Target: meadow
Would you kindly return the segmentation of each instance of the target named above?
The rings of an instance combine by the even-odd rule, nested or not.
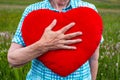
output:
[[[97,80],[120,80],[120,1],[118,0],[84,0],[95,4],[99,12],[99,13],[102,17],[104,25],[104,29],[103,33],[104,41],[101,45],[100,48],[99,65]],[[32,3],[40,1],[38,0],[0,0],[0,80],[25,80],[26,75],[30,68],[30,63],[20,68],[14,68],[10,67],[8,62],[7,59],[7,52],[10,46],[11,40],[15,32],[20,19],[25,8],[27,6]]]

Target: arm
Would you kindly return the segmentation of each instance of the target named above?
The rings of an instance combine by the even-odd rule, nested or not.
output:
[[[23,47],[22,45],[16,43],[12,43],[9,49],[8,54],[8,61],[12,67],[17,67],[25,64],[26,63],[39,56],[47,51],[47,50],[43,48],[45,47],[42,47],[42,44],[39,49],[37,49],[38,45],[36,43],[27,47]]]
[[[71,33],[65,35],[64,33],[75,25],[75,23],[71,23],[61,29],[57,31],[52,31],[52,29],[56,24],[57,21],[55,19],[45,30],[40,40],[39,40],[31,45],[26,47],[22,47],[22,45],[16,43],[12,43],[8,52],[8,61],[10,64],[10,65],[15,67],[24,65],[25,64],[33,59],[38,57],[42,55],[48,51],[52,50],[63,49],[76,49],[76,47],[74,46],[69,46],[69,44],[73,44],[76,43],[81,42],[81,39],[78,39],[70,40],[71,38],[81,35],[81,32],[77,32]]]
[[[98,69],[98,64],[99,52],[99,45],[95,51],[95,52],[91,57],[89,63],[90,61],[90,66],[91,72],[92,80],[96,80],[97,73]]]

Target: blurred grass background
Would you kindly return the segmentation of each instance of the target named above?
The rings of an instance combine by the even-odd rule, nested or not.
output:
[[[95,4],[99,12],[103,19],[104,26],[104,30],[103,34],[104,38],[104,42],[101,44],[99,62],[99,68],[98,73],[97,80],[120,80],[120,0],[83,0]],[[18,24],[22,14],[25,8],[26,7],[30,4],[40,1],[41,0],[0,0],[0,80],[25,80],[26,75],[30,67],[30,63],[22,67],[17,69],[15,68],[11,68],[8,63],[7,60],[7,52],[11,42],[11,39],[16,30]]]

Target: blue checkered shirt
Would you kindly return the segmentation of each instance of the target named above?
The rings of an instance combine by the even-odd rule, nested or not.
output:
[[[77,70],[66,77],[62,77],[56,74],[46,67],[46,66],[36,59],[33,59],[32,61],[32,65],[30,70],[27,75],[26,80],[91,80],[91,74],[90,70],[89,61],[88,61],[85,63],[79,68]],[[49,1],[50,0],[44,0],[44,1],[33,4],[27,7],[24,12],[21,19],[16,32],[12,40],[12,42],[14,42],[21,45],[25,47],[25,44],[22,37],[21,33],[21,29],[22,23],[24,20],[24,19],[27,15],[29,13],[34,10],[46,8],[54,11],[58,11],[52,7]],[[97,11],[94,5],[87,2],[86,2],[79,0],[70,0],[70,4],[65,8],[61,10],[64,12],[65,12],[73,8],[79,7],[82,6],[89,7]]]

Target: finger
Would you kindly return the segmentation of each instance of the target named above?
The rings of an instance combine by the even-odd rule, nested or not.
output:
[[[77,49],[75,46],[62,46],[62,49],[74,50]]]
[[[82,32],[73,32],[75,33],[66,34],[64,37],[64,39],[69,39],[82,35]]]
[[[68,45],[70,44],[74,44],[77,43],[82,42],[82,39],[77,39],[73,40],[66,40],[62,43]]]
[[[58,20],[54,19],[51,24],[46,28],[51,30],[52,29],[54,29],[52,28],[56,25],[57,21]]]
[[[76,24],[73,22],[71,23],[59,30],[60,32],[64,33],[74,26]]]

